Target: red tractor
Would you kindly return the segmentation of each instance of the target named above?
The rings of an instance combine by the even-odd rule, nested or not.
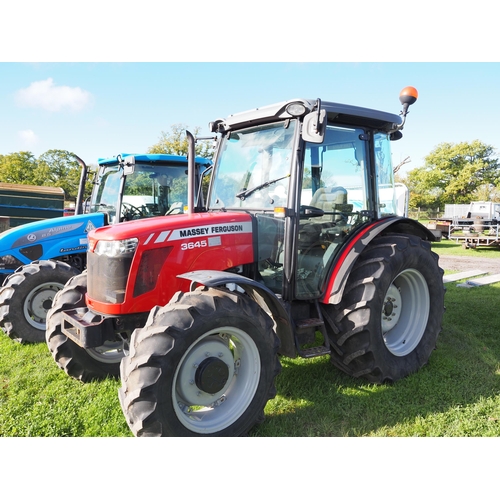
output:
[[[419,223],[397,213],[390,142],[401,138],[408,107],[418,98],[415,88],[407,87],[400,96],[404,110],[398,115],[320,100],[296,99],[241,113],[210,123],[217,140],[214,160],[201,206],[195,207],[194,148],[197,139],[187,132],[190,143],[188,213],[173,218],[161,217],[100,228],[89,234],[87,272],[71,279],[57,295],[47,318],[47,343],[57,364],[72,376],[83,381],[121,374],[120,402],[128,424],[135,436],[240,436],[263,419],[266,402],[276,394],[275,380],[280,370],[279,356],[297,357],[329,356],[333,365],[348,374],[375,383],[394,382],[424,366],[436,345],[444,309],[444,288],[437,255],[431,251],[432,233]]]

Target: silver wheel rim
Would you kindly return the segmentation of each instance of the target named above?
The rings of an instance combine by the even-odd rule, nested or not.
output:
[[[47,313],[51,306],[56,293],[63,288],[63,284],[56,282],[48,282],[40,285],[31,290],[23,304],[23,311],[25,319],[30,325],[39,330],[45,330],[46,326],[46,319]]]
[[[256,392],[260,379],[261,367],[259,351],[253,339],[245,332],[236,328],[227,327],[207,332],[194,343],[189,348],[182,358],[174,374],[172,392],[174,410],[181,423],[188,429],[199,434],[206,434],[219,432],[232,424],[243,414],[250,404]],[[203,389],[196,380],[199,376],[200,366],[209,359],[228,373],[224,377],[216,391],[212,394]]]
[[[386,346],[391,353],[396,356],[405,356],[412,352],[418,345],[425,331],[429,317],[430,301],[430,296],[427,282],[421,273],[415,269],[407,269],[401,273],[394,279],[385,296],[382,312],[382,330]]]
[[[89,348],[85,350],[92,358],[102,363],[109,364],[114,364],[118,363],[127,355],[129,347],[128,339],[120,339],[115,341],[107,341],[101,346],[94,348]]]

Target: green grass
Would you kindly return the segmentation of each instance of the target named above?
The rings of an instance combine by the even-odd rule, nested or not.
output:
[[[45,344],[22,345],[10,339],[2,333],[0,337],[0,436],[127,436],[131,435],[120,408],[117,395],[118,381],[109,380],[84,384],[69,377],[57,367]]]
[[[249,432],[254,436],[500,436],[500,284],[465,289],[449,282],[445,298],[446,312],[438,344],[427,365],[418,372],[392,385],[376,386],[347,376],[332,366],[326,357],[309,360],[282,358],[282,372],[277,379],[278,395],[266,406],[266,421]],[[21,345],[0,333],[0,436],[131,436],[120,408],[117,393],[120,382],[112,380],[84,384],[70,378],[56,366],[45,344]],[[434,245],[438,253],[450,251],[449,241]]]
[[[433,250],[439,255],[446,255],[461,256],[474,257],[472,256],[491,258],[500,258],[500,248],[490,247],[479,247],[475,249],[464,249],[461,244],[451,240],[441,240],[443,241],[433,243],[432,246]]]
[[[486,287],[461,288],[449,283],[446,295],[446,314],[437,347],[426,366],[417,373],[392,385],[376,386],[353,379],[334,369],[325,357],[311,360],[295,360],[283,359],[283,373],[278,382],[278,396],[267,405],[267,421],[251,433],[260,436],[472,436],[500,436],[500,338],[498,331],[500,311],[492,305],[500,303],[500,284]]]

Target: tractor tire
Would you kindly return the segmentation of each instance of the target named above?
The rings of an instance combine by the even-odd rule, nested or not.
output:
[[[47,323],[46,340],[49,350],[58,366],[62,369],[71,377],[84,382],[109,378],[119,378],[120,364],[128,349],[128,340],[118,338],[116,342],[106,342],[102,347],[85,349],[78,345],[61,332],[61,313],[66,310],[86,307],[85,296],[87,289],[87,272],[85,271],[70,280],[63,289],[56,294],[53,305],[47,316]]]
[[[6,278],[0,292],[0,325],[9,337],[21,343],[39,343],[45,341],[46,319],[47,313],[57,292],[62,289],[67,281],[78,273],[76,269],[63,262],[52,260],[43,260],[32,262],[20,268]]]
[[[133,331],[129,356],[121,361],[122,386],[119,391],[120,403],[128,424],[136,437],[184,436],[243,436],[256,424],[264,421],[264,407],[276,394],[275,379],[281,368],[278,358],[279,339],[275,333],[272,320],[258,305],[246,296],[217,289],[199,289],[185,294],[178,292],[165,307],[156,307],[152,310],[144,327]]]
[[[438,266],[438,257],[430,248],[430,244],[415,236],[391,234],[377,238],[370,243],[360,255],[347,281],[342,300],[338,306],[322,306],[327,319],[329,339],[332,347],[331,360],[334,365],[351,376],[360,377],[377,384],[396,381],[418,370],[427,363],[437,341],[441,328],[444,306],[443,270]]]

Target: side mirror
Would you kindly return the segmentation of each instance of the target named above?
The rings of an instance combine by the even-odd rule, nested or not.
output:
[[[135,169],[135,156],[128,156],[123,162],[124,175],[129,175],[133,173]]]
[[[401,139],[403,136],[402,132],[398,130],[397,131],[391,134],[390,137],[390,141],[395,141]]]
[[[327,119],[326,112],[323,108],[320,111],[316,111],[309,114],[304,118],[303,125],[302,134],[302,138],[306,141],[319,144],[323,142],[326,129]]]

